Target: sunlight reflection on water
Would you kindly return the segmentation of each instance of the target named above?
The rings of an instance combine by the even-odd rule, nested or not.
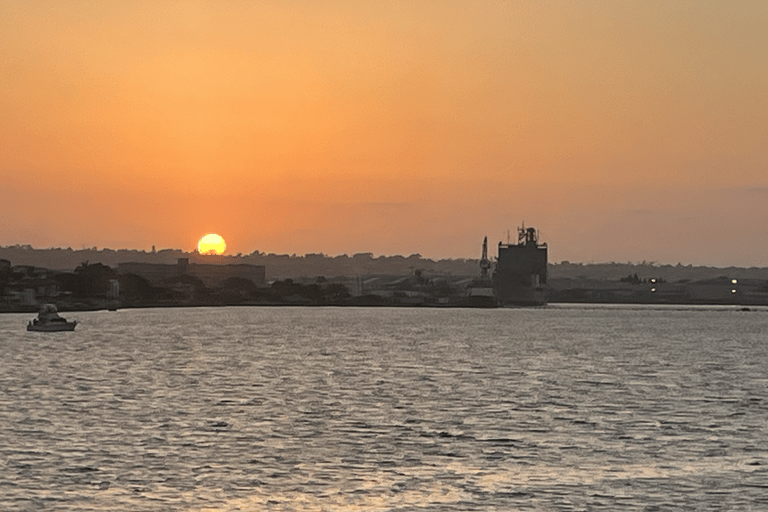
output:
[[[72,314],[80,323],[75,333],[26,333],[24,315],[1,315],[0,406],[0,510],[271,510],[275,511],[506,510],[629,510],[694,508],[700,510],[768,508],[768,387],[767,310],[744,312],[729,308],[555,307],[526,310],[461,310],[249,308],[142,310]]]

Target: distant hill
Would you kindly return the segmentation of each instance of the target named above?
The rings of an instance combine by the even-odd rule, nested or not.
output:
[[[12,265],[26,265],[61,270],[72,271],[84,262],[99,263],[115,268],[121,262],[133,262],[175,264],[179,258],[189,258],[191,262],[201,262],[219,264],[248,264],[265,266],[267,280],[320,276],[409,275],[419,269],[426,274],[446,274],[456,276],[476,276],[479,272],[479,259],[452,259],[432,260],[417,254],[406,256],[375,256],[369,252],[352,255],[329,256],[322,254],[290,255],[267,254],[256,251],[248,255],[204,256],[175,249],[163,249],[155,252],[126,249],[82,249],[60,248],[36,249],[28,245],[17,245],[5,247],[0,246],[0,259],[9,260]],[[653,263],[598,263],[588,264],[563,262],[549,265],[549,279],[598,280],[618,280],[637,273],[639,278],[662,278],[669,282],[705,280],[724,276],[739,279],[768,279],[768,267],[741,268],[733,267],[724,268],[684,265],[661,265]]]
[[[267,280],[290,278],[324,276],[397,275],[408,275],[417,270],[432,274],[474,275],[479,272],[479,260],[465,259],[447,259],[435,261],[416,254],[408,256],[374,256],[370,253],[361,253],[353,255],[328,256],[323,254],[289,255],[267,254],[256,251],[248,255],[206,256],[174,249],[165,249],[154,252],[132,250],[51,248],[47,249],[36,249],[25,244],[0,248],[0,259],[9,260],[12,265],[26,265],[61,270],[72,271],[84,262],[99,263],[115,268],[119,263],[132,262],[167,264],[175,264],[179,258],[189,258],[191,262],[222,264],[248,264],[265,266]]]
[[[550,264],[548,275],[550,280],[564,279],[581,280],[617,280],[637,274],[639,279],[661,278],[668,282],[693,281],[707,280],[722,277],[741,279],[768,279],[768,267],[753,267],[749,268],[729,267],[725,268],[687,265],[661,265],[647,262],[637,263],[600,263],[594,264],[571,263],[566,261],[558,264]]]

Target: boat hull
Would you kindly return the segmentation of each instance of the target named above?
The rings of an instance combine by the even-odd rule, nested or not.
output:
[[[66,322],[50,324],[27,324],[27,331],[34,332],[59,332],[74,331],[77,324],[75,320],[74,322]]]
[[[497,301],[492,287],[488,286],[474,286],[469,288],[469,291],[467,296],[463,302],[463,305],[467,307],[480,308],[494,308],[499,306],[498,301]]]

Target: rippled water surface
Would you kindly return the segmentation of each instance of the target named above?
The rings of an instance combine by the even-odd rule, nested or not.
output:
[[[768,313],[767,309],[550,306],[542,309],[467,310],[358,308],[218,308],[130,310],[66,314],[81,322],[74,333],[26,333],[23,326],[33,315],[0,315],[0,510],[257,510],[280,511],[699,510],[768,510]]]

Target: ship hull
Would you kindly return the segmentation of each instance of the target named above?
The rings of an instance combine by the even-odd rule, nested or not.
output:
[[[509,284],[511,285],[499,285],[493,286],[497,301],[501,306],[510,307],[522,307],[543,306],[547,304],[547,289],[540,287],[528,287]]]
[[[492,287],[489,285],[487,286],[474,286],[469,288],[469,292],[464,302],[465,307],[482,308],[497,308],[499,305]]]

